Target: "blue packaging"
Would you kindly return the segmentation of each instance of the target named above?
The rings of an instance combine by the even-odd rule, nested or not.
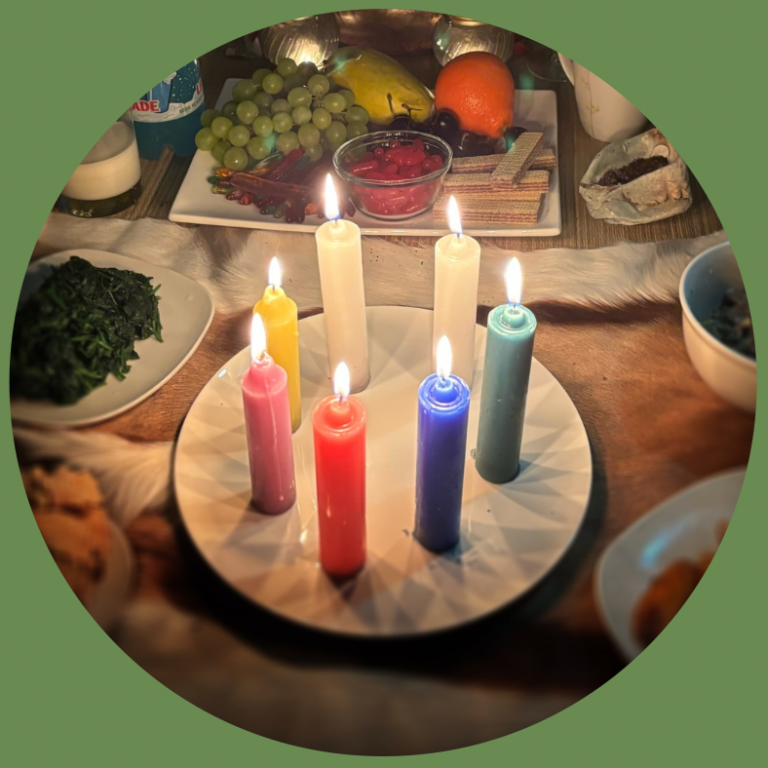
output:
[[[167,77],[133,104],[131,114],[134,121],[140,156],[146,159],[158,160],[166,146],[171,148],[177,156],[190,157],[196,150],[194,138],[200,127],[200,116],[205,109],[203,87],[198,62],[194,60]]]

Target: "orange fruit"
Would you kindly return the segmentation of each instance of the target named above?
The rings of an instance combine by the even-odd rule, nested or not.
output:
[[[513,77],[506,64],[493,54],[481,52],[471,52],[451,60],[439,73],[435,87],[435,106],[438,111],[450,111],[456,115],[462,130],[493,138],[501,138],[505,129],[513,125],[515,88]]]

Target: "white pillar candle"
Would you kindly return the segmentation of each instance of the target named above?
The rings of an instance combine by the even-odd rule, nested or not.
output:
[[[450,339],[453,352],[453,372],[471,387],[474,373],[474,347],[477,313],[477,300],[481,249],[479,243],[471,237],[462,234],[460,219],[455,199],[450,196],[449,205],[449,224],[453,233],[436,241],[435,252],[434,315],[433,344],[433,370],[436,363],[437,342],[443,335]]]
[[[316,233],[320,278],[328,348],[329,371],[335,371],[340,363],[345,362],[350,370],[351,392],[359,392],[368,385],[370,378],[365,301],[362,262],[361,231],[352,221],[340,220],[337,197],[330,174],[326,179],[325,202],[327,222],[320,226]]]

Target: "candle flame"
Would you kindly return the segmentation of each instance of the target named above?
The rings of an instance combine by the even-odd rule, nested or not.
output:
[[[276,289],[281,287],[282,271],[277,257],[273,257],[270,263],[268,274],[268,278],[269,284],[272,288]]]
[[[461,236],[463,232],[461,222],[458,206],[454,196],[450,196],[448,204],[448,215],[449,227],[453,234],[457,236]]]
[[[325,215],[328,220],[338,220],[340,217],[337,195],[331,174],[328,174],[326,178],[325,191]]]
[[[436,365],[437,373],[441,378],[446,379],[450,376],[452,365],[452,350],[450,342],[447,336],[442,336],[438,342],[436,354]]]
[[[337,367],[334,374],[334,393],[339,396],[342,400],[349,396],[350,390],[350,374],[348,366],[342,361]]]
[[[257,361],[263,358],[266,352],[266,334],[262,318],[259,313],[253,313],[251,332],[251,357],[252,361]]]
[[[515,257],[511,261],[508,266],[505,275],[506,287],[508,302],[514,305],[518,305],[521,303],[522,289],[522,273],[519,260]]]

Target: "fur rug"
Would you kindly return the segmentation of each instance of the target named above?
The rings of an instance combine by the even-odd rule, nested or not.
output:
[[[183,227],[169,222],[147,219],[130,222],[119,220],[82,221],[60,214],[51,215],[38,242],[35,257],[60,250],[97,249],[110,251],[176,270],[204,284],[213,295],[219,316],[247,310],[264,289],[269,259],[278,254],[283,264],[285,286],[302,311],[321,306],[314,236],[216,227]],[[492,246],[483,248],[478,304],[492,307],[504,301],[503,271],[512,254],[521,259],[525,281],[524,296],[527,304],[553,303],[578,306],[603,312],[648,302],[669,303],[677,300],[680,275],[693,256],[726,239],[724,231],[706,237],[653,244],[622,244],[595,250],[554,249],[512,253]],[[100,431],[63,431],[52,433],[17,427],[14,432],[21,457],[34,461],[61,461],[90,470],[99,480],[117,522],[125,526],[144,510],[163,508],[169,500],[172,453],[172,442],[137,443]],[[432,307],[433,265],[431,247],[411,247],[375,238],[364,238],[363,248],[367,303]]]
[[[283,266],[285,286],[301,310],[322,306],[314,236],[208,226],[184,227],[162,220],[81,220],[61,214],[52,214],[45,226],[35,251],[36,255],[62,250],[91,248],[114,252],[178,271],[205,285],[214,296],[218,312],[232,312],[251,306],[264,290],[270,258],[278,255]],[[676,300],[681,272],[693,256],[726,239],[724,231],[700,238],[643,244],[623,243],[595,250],[552,249],[528,252],[510,252],[492,246],[483,248],[478,304],[494,307],[505,300],[503,270],[513,254],[522,261],[525,303],[530,304],[547,301],[601,308],[619,307],[640,302],[668,302]],[[368,305],[404,305],[431,308],[433,303],[433,247],[416,248],[376,238],[363,238],[363,255]]]

